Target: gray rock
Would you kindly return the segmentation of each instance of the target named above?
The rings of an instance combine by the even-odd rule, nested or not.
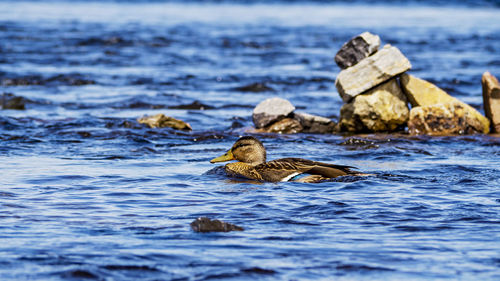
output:
[[[393,131],[406,123],[409,117],[409,111],[406,97],[403,93],[396,78],[378,86],[364,94],[358,96],[350,103],[345,104],[341,109],[341,117],[339,123],[339,129],[343,131],[358,132],[368,131],[370,132]]]
[[[274,123],[286,117],[294,111],[295,107],[287,100],[280,98],[274,97],[276,98],[270,98],[265,100],[260,103],[254,108],[252,117],[256,128],[262,128],[272,123]]]
[[[336,129],[336,124],[330,119],[324,117],[313,115],[306,113],[302,113],[294,112],[294,119],[299,121],[303,128],[302,132],[307,133],[318,133],[322,134],[327,133],[333,133]]]
[[[343,69],[350,67],[356,64],[363,59],[371,55],[377,51],[380,45],[380,37],[369,32],[364,32],[345,43],[337,53],[335,57],[335,61],[340,68]]]
[[[337,77],[335,85],[340,95],[344,102],[348,102],[358,95],[410,69],[411,65],[407,58],[402,54],[398,48],[389,45],[385,45],[384,48],[377,52],[373,55],[362,60],[357,64],[341,71]]]
[[[241,231],[245,230],[242,227],[215,219],[213,220],[209,218],[205,217],[199,217],[190,224],[191,228],[196,232],[224,232],[237,231]]]

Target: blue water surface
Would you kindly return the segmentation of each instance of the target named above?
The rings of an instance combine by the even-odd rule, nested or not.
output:
[[[316,184],[294,183],[250,183],[230,180],[213,169],[210,159],[223,153],[252,126],[251,111],[257,103],[274,95],[290,100],[300,111],[337,119],[342,103],[333,83],[340,70],[332,58],[344,42],[365,30],[380,35],[384,44],[396,45],[412,62],[411,74],[432,82],[482,112],[481,75],[487,70],[500,78],[500,27],[498,1],[412,1],[408,3],[373,1],[220,1],[165,2],[161,1],[1,1],[0,6],[0,94],[9,93],[26,98],[26,110],[0,110],[0,280],[500,280],[500,138],[497,134],[448,137],[409,136],[405,134],[331,135],[307,134],[285,135],[257,134],[268,150],[268,158],[297,157],[352,166],[373,175],[366,177],[349,177]],[[135,122],[139,116],[161,113],[190,122],[192,132],[147,128]],[[244,232],[194,233],[188,224],[201,215],[244,226]]]

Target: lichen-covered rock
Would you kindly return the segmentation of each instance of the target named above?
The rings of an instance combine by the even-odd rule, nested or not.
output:
[[[491,121],[492,127],[493,132],[500,133],[500,85],[498,80],[489,72],[485,72],[482,77],[483,103],[486,116]]]
[[[193,221],[190,225],[193,231],[198,232],[222,232],[239,231],[243,231],[244,229],[242,227],[215,219],[213,220],[209,218],[205,217],[200,217]]]
[[[187,123],[183,121],[176,119],[172,117],[166,116],[163,114],[157,114],[153,116],[145,116],[138,119],[136,120],[140,123],[148,125],[151,128],[157,128],[170,127],[179,130],[192,130],[191,126]]]
[[[356,96],[410,69],[411,65],[407,58],[402,54],[398,48],[389,45],[385,45],[384,48],[372,55],[362,60],[357,64],[341,71],[337,77],[335,85],[340,95],[344,102],[348,102]]]
[[[295,108],[288,100],[276,97],[264,100],[260,103],[254,108],[252,117],[256,128],[263,128],[284,118],[291,114],[295,109]]]
[[[479,131],[485,134],[489,132],[490,123],[488,119],[471,106],[453,97],[432,83],[405,73],[400,76],[401,87],[413,107],[424,106],[428,106],[453,103],[460,103],[462,108],[468,112],[468,116],[472,116],[482,124],[482,130]]]
[[[300,113],[294,112],[294,119],[299,121],[303,128],[302,132],[307,133],[316,133],[321,134],[332,133],[336,131],[336,124],[331,119],[306,113]]]
[[[17,96],[11,93],[3,93],[1,97],[0,98],[0,107],[3,109],[25,110],[25,105],[26,101],[23,97]]]
[[[461,102],[453,101],[454,102],[439,104],[414,107],[410,112],[410,116],[408,124],[409,133],[413,135],[425,134],[430,135],[459,135],[479,133],[483,133],[484,127],[482,121],[477,118],[477,115],[471,113]]]
[[[299,133],[303,131],[303,127],[299,121],[291,118],[285,118],[278,121],[269,125],[264,128],[257,129],[256,132],[276,133],[285,134],[290,134]]]
[[[369,32],[364,32],[344,44],[337,53],[335,57],[335,61],[340,68],[343,69],[350,67],[356,64],[363,59],[371,55],[377,51],[380,45],[380,37]]]
[[[343,105],[341,109],[341,115],[338,128],[342,131],[357,132],[368,131],[372,132],[393,131],[407,122],[409,114],[406,98],[402,92],[396,79],[393,79],[373,89],[362,95],[357,96],[353,102]]]

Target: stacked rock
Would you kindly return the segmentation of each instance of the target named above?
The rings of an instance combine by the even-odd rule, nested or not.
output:
[[[390,45],[386,45],[379,52],[380,40],[379,36],[364,32],[343,45],[336,55],[335,60],[342,70],[337,77],[335,84],[338,91],[345,104],[341,107],[341,114],[338,126],[339,130],[353,132],[370,132],[393,131],[406,124],[409,114],[406,97],[401,90],[396,77],[411,68],[409,60],[401,53],[399,49]]]
[[[404,73],[412,67],[409,61],[396,47],[388,45],[379,50],[380,40],[379,36],[366,32],[355,37],[343,45],[334,59],[342,70],[337,77],[335,84],[341,97],[345,103],[341,109],[338,127],[339,131],[358,132],[369,132],[392,131],[408,125],[409,134],[449,135],[456,134],[489,133],[489,120],[472,107],[449,95],[441,89],[426,81]],[[497,101],[489,96],[496,96],[491,89],[498,86],[498,81],[485,74],[483,78],[483,94],[485,98],[485,112],[492,112],[490,104],[500,103],[500,93]],[[500,123],[500,114],[496,114],[498,120],[496,124]],[[409,111],[408,100],[413,108]],[[487,104],[486,99],[491,102]]]
[[[280,133],[286,134],[299,133],[333,133],[335,129],[335,123],[330,119],[305,113],[301,113],[295,112],[295,108],[288,100],[276,97],[272,98],[269,98],[261,102],[254,108],[252,117],[257,132]]]

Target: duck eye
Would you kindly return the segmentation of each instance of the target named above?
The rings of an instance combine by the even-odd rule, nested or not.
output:
[[[250,144],[244,143],[239,143],[241,144],[237,144],[233,149],[236,149],[241,148],[247,146],[251,145]]]

